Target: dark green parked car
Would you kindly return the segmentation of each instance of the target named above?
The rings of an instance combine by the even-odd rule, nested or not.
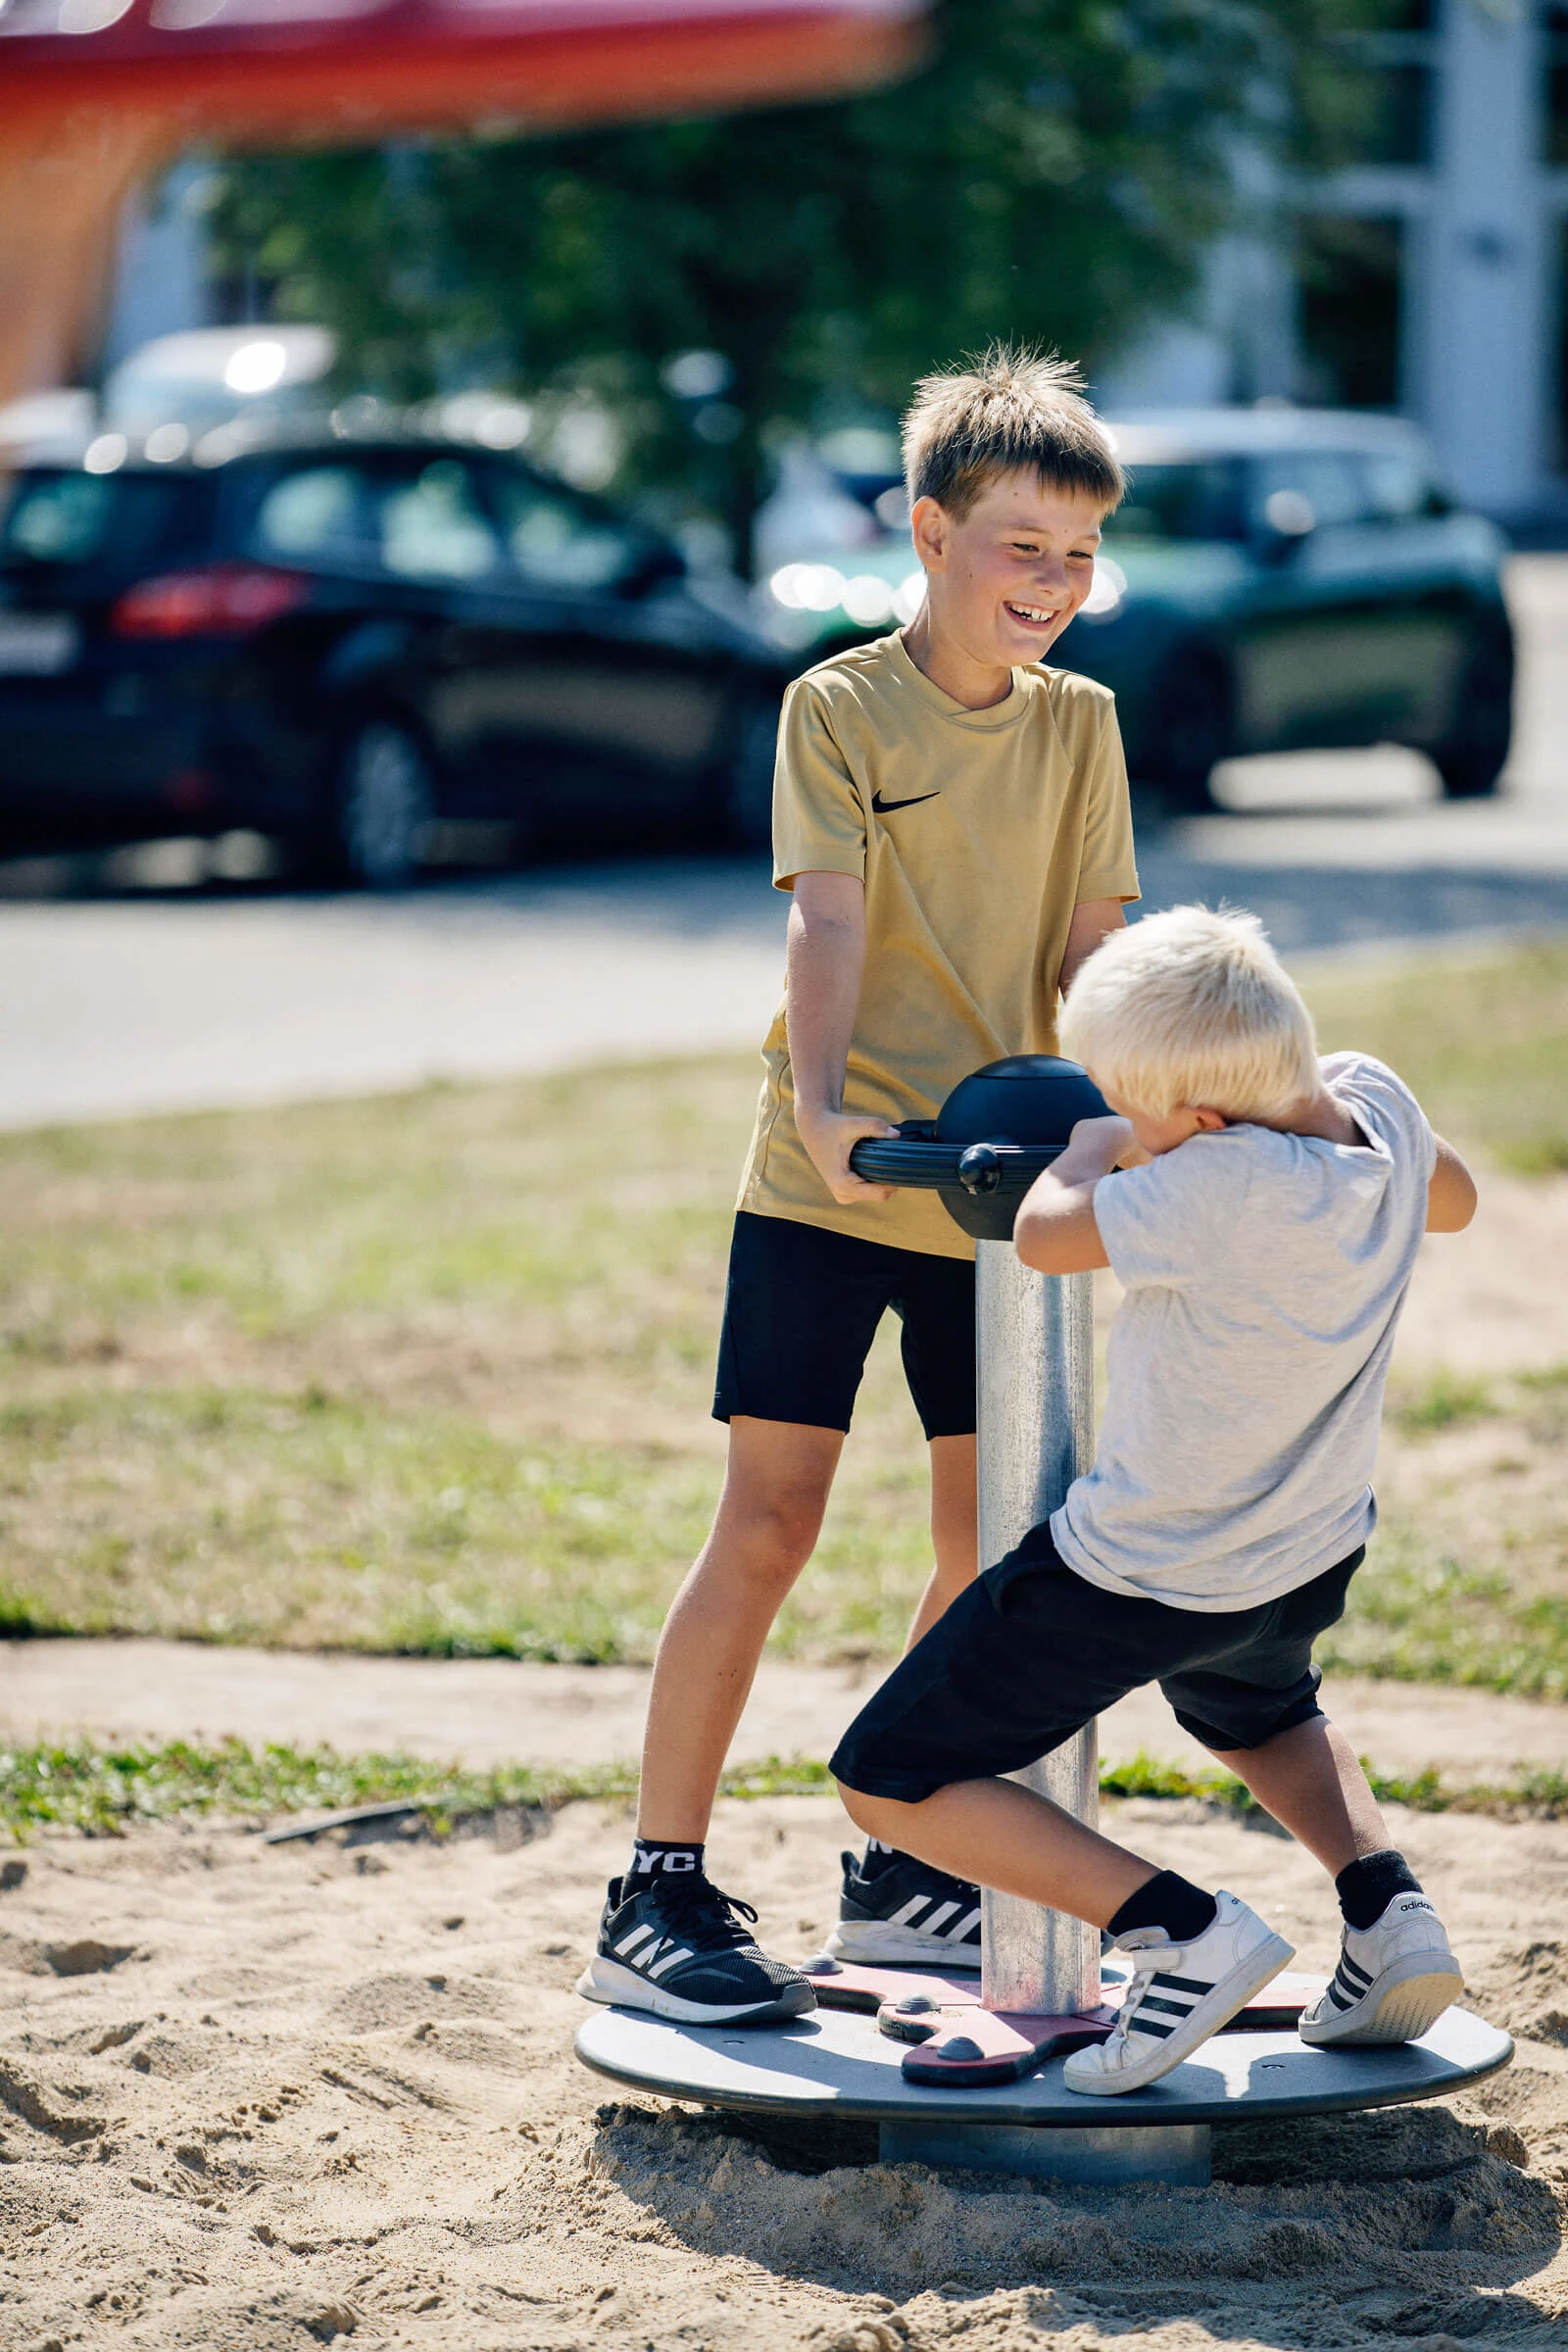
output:
[[[1171,412],[1116,421],[1111,429],[1133,480],[1124,506],[1108,522],[1094,594],[1051,658],[1115,690],[1131,774],[1185,810],[1208,806],[1208,774],[1218,760],[1239,754],[1401,743],[1431,756],[1449,797],[1473,797],[1494,792],[1509,749],[1515,650],[1499,578],[1506,542],[1491,522],[1452,505],[1421,435],[1397,419],[1287,409]],[[825,610],[834,564],[795,565],[776,575],[770,591],[785,606],[806,595],[820,623],[811,658],[906,618],[913,584],[906,538],[834,559],[845,573],[842,601]],[[876,580],[886,581],[887,612],[874,615]]]

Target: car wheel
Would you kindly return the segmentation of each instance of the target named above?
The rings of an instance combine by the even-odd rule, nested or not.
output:
[[[1493,615],[1477,621],[1456,691],[1454,732],[1431,753],[1446,797],[1456,799],[1486,797],[1495,793],[1511,743],[1514,650],[1511,630],[1503,617]]]
[[[1230,749],[1232,731],[1232,700],[1228,676],[1212,655],[1193,652],[1176,656],[1154,697],[1152,718],[1146,737],[1145,775],[1174,812],[1194,813],[1212,808],[1210,772]]]
[[[374,721],[362,726],[346,745],[339,771],[336,804],[336,849],[345,879],[368,889],[396,889],[409,884],[423,860],[435,812],[435,798],[428,762],[420,746],[407,730],[391,721]]]
[[[723,797],[723,827],[727,840],[737,848],[753,850],[771,846],[773,782],[779,715],[776,701],[744,705],[734,733],[732,755],[725,773]]]

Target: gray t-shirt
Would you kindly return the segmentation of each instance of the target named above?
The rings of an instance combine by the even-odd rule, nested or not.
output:
[[[1108,1393],[1094,1468],[1074,1483],[1050,1524],[1061,1559],[1095,1586],[1198,1611],[1237,1610],[1278,1598],[1364,1543],[1376,1519],[1370,1485],[1395,1327],[1425,1229],[1434,1137],[1415,1099],[1392,1071],[1367,1055],[1345,1052],[1322,1060],[1323,1080],[1368,1141],[1352,1148],[1244,1123],[1197,1136],[1144,1167],[1112,1173],[1096,1188],[1094,1210],[1103,1249],[1126,1293],[1109,1339]]]

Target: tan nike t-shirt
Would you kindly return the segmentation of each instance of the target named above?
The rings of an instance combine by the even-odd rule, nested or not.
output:
[[[1084,677],[1035,664],[1014,668],[1009,695],[987,710],[969,710],[923,676],[897,633],[824,662],[792,684],[783,703],[774,789],[774,883],[787,891],[800,871],[851,873],[865,882],[868,955],[848,1062],[844,1107],[898,1121],[932,1117],[962,1076],[1005,1054],[1054,1052],[1058,978],[1074,908],[1084,901],[1139,897],[1124,760],[1110,692]],[[933,1194],[901,1189],[887,1202],[837,1203],[810,1162],[796,1129],[784,1005],[765,1040],[763,1088],[738,1206],[895,1246],[958,1258],[974,1249]]]

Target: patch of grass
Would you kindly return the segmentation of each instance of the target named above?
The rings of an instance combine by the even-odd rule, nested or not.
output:
[[[1317,1657],[1325,1669],[1407,1681],[1452,1684],[1551,1700],[1568,1699],[1568,1596],[1517,1589],[1500,1567],[1471,1565],[1433,1546],[1420,1528],[1396,1520],[1383,1524],[1367,1563],[1352,1582],[1346,1617],[1318,1641]]]
[[[1494,1414],[1500,1409],[1491,1383],[1457,1374],[1448,1367],[1440,1366],[1415,1387],[1404,1385],[1396,1387],[1389,1396],[1388,1415],[1398,1426],[1412,1433],[1444,1430],[1458,1422]]]
[[[709,1416],[731,1202],[756,1101],[757,1063],[745,1055],[354,1102],[0,1137],[0,1634],[142,1633],[284,1645],[592,1661],[649,1657],[669,1597],[702,1540],[719,1485],[724,1435]],[[1325,1042],[1358,1042],[1405,1068],[1445,1127],[1515,1157],[1560,1130],[1568,1087],[1568,949],[1548,946],[1314,984]],[[1480,1536],[1418,1500],[1406,1534],[1381,1538],[1342,1636],[1363,1668],[1544,1690],[1559,1689],[1568,1569],[1535,1537],[1515,1551],[1490,1495]],[[929,1565],[925,1452],[889,1328],[877,1340],[818,1551],[781,1616],[774,1644],[790,1655],[852,1659],[895,1654]],[[1436,1473],[1444,1433],[1488,1414],[1507,1420],[1529,1474],[1511,1488],[1548,1524],[1547,1472],[1568,1424],[1568,1375],[1478,1383],[1447,1372],[1396,1399],[1395,1441],[1407,1430]]]
[[[255,1825],[296,1813],[324,1812],[399,1800],[417,1806],[437,1837],[464,1820],[506,1809],[552,1810],[576,1800],[630,1802],[637,1779],[630,1765],[574,1773],[547,1773],[513,1765],[477,1772],[394,1753],[344,1755],[326,1747],[304,1750],[270,1744],[255,1750],[233,1739],[215,1745],[180,1741],[109,1747],[86,1741],[0,1749],[0,1830],[19,1844],[43,1832],[74,1831],[90,1837],[121,1836],[139,1825],[218,1818]],[[1378,1798],[1423,1811],[1530,1812],[1555,1818],[1568,1812],[1568,1773],[1531,1771],[1506,1784],[1447,1788],[1435,1767],[1418,1776],[1390,1777],[1367,1766]],[[1242,1814],[1258,1809],[1241,1782],[1216,1769],[1193,1773],[1139,1753],[1129,1764],[1102,1763],[1099,1784],[1104,1796],[1200,1800]],[[743,1799],[832,1792],[834,1785],[825,1762],[771,1757],[727,1771],[720,1792]]]
[[[1476,956],[1450,956],[1314,978],[1306,990],[1325,1051],[1352,1045],[1386,1059],[1413,1086],[1437,1128],[1479,1148],[1519,1174],[1548,1175],[1568,1169],[1568,944],[1544,938],[1524,947],[1502,946]]]

